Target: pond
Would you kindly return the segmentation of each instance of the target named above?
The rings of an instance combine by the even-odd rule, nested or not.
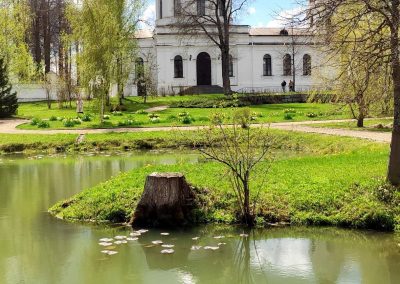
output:
[[[236,226],[207,225],[183,231],[168,231],[169,235],[161,235],[162,231],[151,230],[124,244],[113,244],[108,249],[119,252],[112,256],[100,252],[106,249],[98,244],[101,238],[112,238],[118,236],[129,236],[133,229],[127,227],[70,223],[51,217],[47,212],[48,207],[58,201],[99,183],[120,172],[152,164],[164,164],[182,162],[196,164],[197,156],[188,154],[151,153],[136,152],[128,154],[106,154],[94,156],[0,156],[0,283],[88,283],[282,283],[400,283],[400,237],[393,234],[368,231],[358,231],[330,228],[303,228],[299,227],[285,228],[259,229],[248,232]],[[160,254],[163,247],[151,243],[156,240],[161,240],[166,244],[174,245],[174,254]],[[203,248],[207,246],[220,247],[215,250]]]

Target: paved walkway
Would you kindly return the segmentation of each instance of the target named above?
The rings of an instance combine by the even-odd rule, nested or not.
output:
[[[351,119],[347,119],[343,120],[315,121],[294,122],[272,123],[270,124],[270,128],[283,130],[332,135],[352,137],[371,140],[379,142],[390,143],[391,139],[391,133],[385,132],[360,131],[343,129],[327,128],[321,128],[306,126],[312,124],[319,124],[354,121]],[[135,128],[102,129],[88,129],[54,130],[26,130],[16,129],[16,126],[28,122],[28,120],[16,119],[11,119],[9,120],[0,120],[0,133],[5,134],[78,134],[82,135],[86,134],[105,133],[140,132],[163,131],[170,131],[178,129],[183,131],[188,130],[195,130],[205,127],[194,126],[172,127],[157,127]],[[261,124],[257,124],[256,127],[261,127]]]

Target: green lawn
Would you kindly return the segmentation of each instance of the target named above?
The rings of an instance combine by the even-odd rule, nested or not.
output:
[[[117,114],[107,113],[110,116],[105,125],[100,126],[99,118],[96,114],[94,101],[85,102],[85,112],[91,115],[91,120],[74,126],[76,128],[92,128],[105,127],[109,128],[118,127],[146,127],[169,126],[198,125],[204,125],[209,124],[210,118],[213,114],[224,114],[227,119],[231,118],[234,108],[170,108],[166,110],[155,112],[158,118],[152,120],[147,113],[139,114],[135,112],[158,106],[169,106],[177,102],[196,100],[207,100],[224,97],[221,95],[199,95],[197,96],[180,96],[149,98],[148,103],[144,104],[141,98],[130,98],[124,103],[127,110]],[[263,123],[290,121],[323,120],[334,119],[349,118],[349,114],[346,109],[334,104],[295,103],[293,104],[279,104],[250,106],[254,118],[254,122]],[[31,119],[35,118],[47,121],[49,122],[51,129],[68,129],[61,120],[65,118],[76,118],[75,107],[75,102],[72,108],[59,109],[55,103],[52,109],[48,110],[45,102],[37,102],[35,103],[24,103],[19,106],[18,116]],[[38,126],[27,123],[19,127],[23,129],[39,129]],[[190,121],[184,121],[182,114],[190,117]],[[49,121],[52,118],[58,118],[59,121]],[[314,117],[308,117],[311,113],[317,115]]]
[[[333,128],[348,129],[362,131],[368,131],[387,132],[391,132],[392,130],[392,126],[393,120],[392,118],[388,119],[385,118],[381,119],[369,119],[364,121],[364,127],[362,128],[357,127],[357,121],[345,122],[326,123],[322,124],[312,124],[306,126],[308,126],[320,128]]]
[[[261,179],[257,178],[253,185],[253,189],[260,187],[261,191],[258,201],[257,213],[259,222],[269,222],[286,221],[293,224],[332,225],[360,228],[369,228],[387,230],[400,229],[400,196],[397,191],[388,195],[383,181],[386,171],[389,145],[374,143],[356,139],[308,134],[288,135],[283,132],[276,132],[279,141],[286,141],[279,146],[280,150],[267,177],[267,183],[261,187]],[[197,189],[202,207],[198,217],[205,222],[236,222],[235,198],[229,184],[223,176],[224,170],[220,165],[212,162],[204,162],[195,166],[184,164],[165,166],[151,166],[125,173],[57,204],[50,210],[53,214],[69,219],[123,222],[128,220],[142,192],[146,175],[153,172],[182,172]]]

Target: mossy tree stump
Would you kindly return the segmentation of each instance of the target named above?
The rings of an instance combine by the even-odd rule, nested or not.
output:
[[[131,220],[132,227],[177,227],[190,225],[193,221],[193,210],[195,207],[195,196],[183,174],[179,173],[153,173],[147,177],[144,190],[144,191]]]

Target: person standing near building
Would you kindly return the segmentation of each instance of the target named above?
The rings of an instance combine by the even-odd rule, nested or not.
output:
[[[284,94],[286,91],[286,87],[287,83],[284,79],[283,82],[281,84],[282,90]]]

